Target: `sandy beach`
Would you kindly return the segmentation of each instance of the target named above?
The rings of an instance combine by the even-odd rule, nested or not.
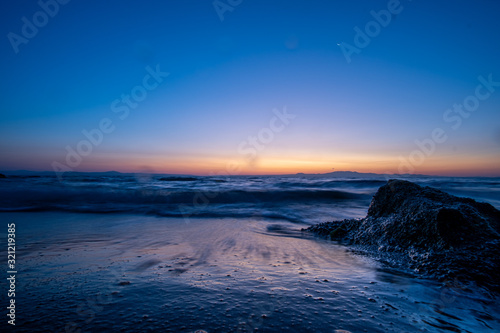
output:
[[[112,215],[48,212],[44,213],[1,213],[2,221],[15,221],[17,228],[18,277],[17,294],[17,325],[21,332],[94,332],[104,330],[118,332],[204,332],[333,332],[338,329],[353,332],[439,332],[446,331],[493,332],[499,329],[498,308],[494,301],[478,294],[462,290],[458,281],[451,281],[448,286],[410,276],[400,271],[389,269],[367,257],[352,253],[344,246],[300,232],[301,224],[260,219],[178,219],[118,214]]]

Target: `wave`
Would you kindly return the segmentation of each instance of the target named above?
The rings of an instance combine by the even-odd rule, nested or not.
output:
[[[179,188],[145,187],[135,188],[111,187],[96,187],[93,183],[83,186],[40,186],[27,189],[23,186],[17,186],[9,188],[0,188],[0,212],[27,212],[60,211],[83,213],[97,213],[102,214],[127,213],[186,218],[250,218],[254,217],[285,220],[292,222],[317,222],[314,218],[325,213],[318,208],[342,202],[349,208],[353,202],[362,202],[367,205],[370,195],[338,190],[329,190],[295,189],[281,190],[277,189],[269,190],[243,190],[235,189],[203,190],[198,187],[193,189],[183,187]]]
[[[146,214],[173,217],[197,217],[232,218],[257,216],[269,219],[284,219],[292,222],[305,221],[321,222],[334,216],[344,218],[364,215],[372,196],[381,185],[385,184],[386,180],[380,179],[347,179],[283,177],[264,176],[260,177],[239,176],[235,177],[161,177],[155,176],[144,178],[132,176],[122,176],[108,175],[104,176],[75,175],[60,183],[55,177],[11,177],[0,181],[0,212],[65,211],[83,213],[99,213],[104,214],[123,213]],[[421,185],[434,186],[460,196],[466,196],[491,203],[496,207],[500,207],[500,191],[497,190],[500,179],[474,179],[474,180],[451,179],[427,179],[420,181]]]
[[[79,205],[75,205],[53,204],[55,205],[48,205],[9,207],[0,207],[0,212],[8,213],[19,212],[44,212],[55,211],[79,213],[92,214],[108,214],[125,213],[145,215],[152,215],[162,217],[172,217],[188,219],[193,218],[263,218],[277,220],[285,220],[296,223],[308,223],[308,217],[299,214],[292,209],[288,209],[279,207],[264,207],[257,205],[246,207],[237,204],[221,206],[221,205],[202,206],[190,205],[160,205],[156,204],[142,205],[120,205],[112,204],[91,205],[85,204]],[[310,223],[318,222],[314,220]]]
[[[318,201],[349,200],[364,199],[368,195],[336,190],[218,190],[182,190],[160,189],[119,189],[86,187],[88,188],[68,188],[34,189],[14,188],[7,191],[0,191],[0,206],[6,207],[21,206],[33,207],[40,204],[60,204],[79,203],[91,204],[110,203],[135,205],[140,204],[155,204],[159,203],[172,204],[195,204],[204,203],[209,204],[232,203],[267,202],[295,202]]]

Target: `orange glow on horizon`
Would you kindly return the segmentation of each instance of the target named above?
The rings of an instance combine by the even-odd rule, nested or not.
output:
[[[401,156],[409,163],[408,155],[397,153],[373,153],[369,154],[355,153],[350,154],[342,153],[328,155],[324,153],[301,151],[292,154],[288,152],[284,154],[265,152],[257,156],[256,160],[250,161],[241,155],[233,154],[220,154],[208,153],[184,154],[175,152],[162,154],[154,153],[122,153],[108,152],[97,152],[85,158],[80,166],[73,171],[92,172],[116,171],[127,173],[155,173],[201,175],[271,175],[305,173],[314,174],[330,173],[336,171],[354,171],[362,173],[395,174],[401,174],[405,173],[444,176],[475,176],[500,177],[500,154],[486,154],[479,152],[475,154],[436,154],[426,158],[420,165],[413,166],[413,170],[409,171],[407,166],[402,167]],[[57,160],[54,155],[38,153],[36,159],[25,157],[25,169],[36,171],[51,171],[50,166],[52,161]],[[20,170],[13,164],[4,170]],[[58,161],[65,162],[60,157]]]
[[[153,173],[204,175],[271,175],[305,173],[310,174],[316,174],[329,173],[335,171],[354,171],[362,173],[395,174],[418,174],[442,176],[500,176],[499,160],[498,156],[430,156],[420,165],[413,165],[411,170],[407,166],[403,166],[399,156],[367,156],[359,155],[346,157],[318,156],[304,156],[300,158],[261,156],[250,162],[240,156],[233,158],[227,158],[223,156],[172,156],[159,158],[155,156],[111,156],[107,155],[105,159],[95,159],[83,165],[80,171],[107,171]]]

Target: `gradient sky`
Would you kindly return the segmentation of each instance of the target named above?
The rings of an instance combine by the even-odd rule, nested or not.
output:
[[[368,45],[352,55],[348,64],[341,47],[355,44],[355,26],[364,31],[367,23],[374,20],[371,11],[387,10],[389,1],[242,0],[220,0],[225,4],[238,4],[224,13],[221,21],[212,0],[154,1],[92,1],[72,0],[62,6],[26,43],[19,44],[17,54],[9,38],[9,32],[21,36],[25,17],[31,23],[44,17],[37,1],[10,1],[1,3],[0,24],[3,34],[0,46],[1,91],[0,108],[0,170],[53,170],[54,161],[73,170],[209,174],[238,174],[319,173],[343,170],[366,172],[410,172],[427,174],[500,176],[500,85],[466,118],[444,121],[446,111],[475,93],[479,75],[500,83],[500,38],[498,24],[500,3],[494,0],[456,1],[404,0],[389,24],[371,37]],[[142,84],[150,66],[170,74],[123,118],[113,111],[112,103]],[[85,139],[82,130],[92,131],[105,118],[111,119],[114,131],[103,134],[102,143],[92,146],[92,152],[70,167],[66,160],[68,146],[74,149]],[[435,128],[441,128],[448,139],[435,145],[430,153],[419,147],[414,140],[429,141]],[[275,131],[269,129],[276,112],[285,109],[295,117]],[[257,141],[260,149],[252,151],[249,136],[258,137],[259,132],[266,142]]]

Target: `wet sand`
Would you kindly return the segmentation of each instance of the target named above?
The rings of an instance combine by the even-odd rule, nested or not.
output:
[[[446,285],[416,278],[385,267],[369,258],[351,253],[346,247],[297,231],[306,225],[281,221],[254,219],[181,219],[109,214],[41,213],[2,213],[2,222],[16,222],[18,280],[16,329],[25,332],[96,332],[105,330],[116,332],[196,332],[334,332],[339,329],[354,332],[494,332],[500,330],[499,311],[494,299],[462,289],[459,281],[451,281]]]

